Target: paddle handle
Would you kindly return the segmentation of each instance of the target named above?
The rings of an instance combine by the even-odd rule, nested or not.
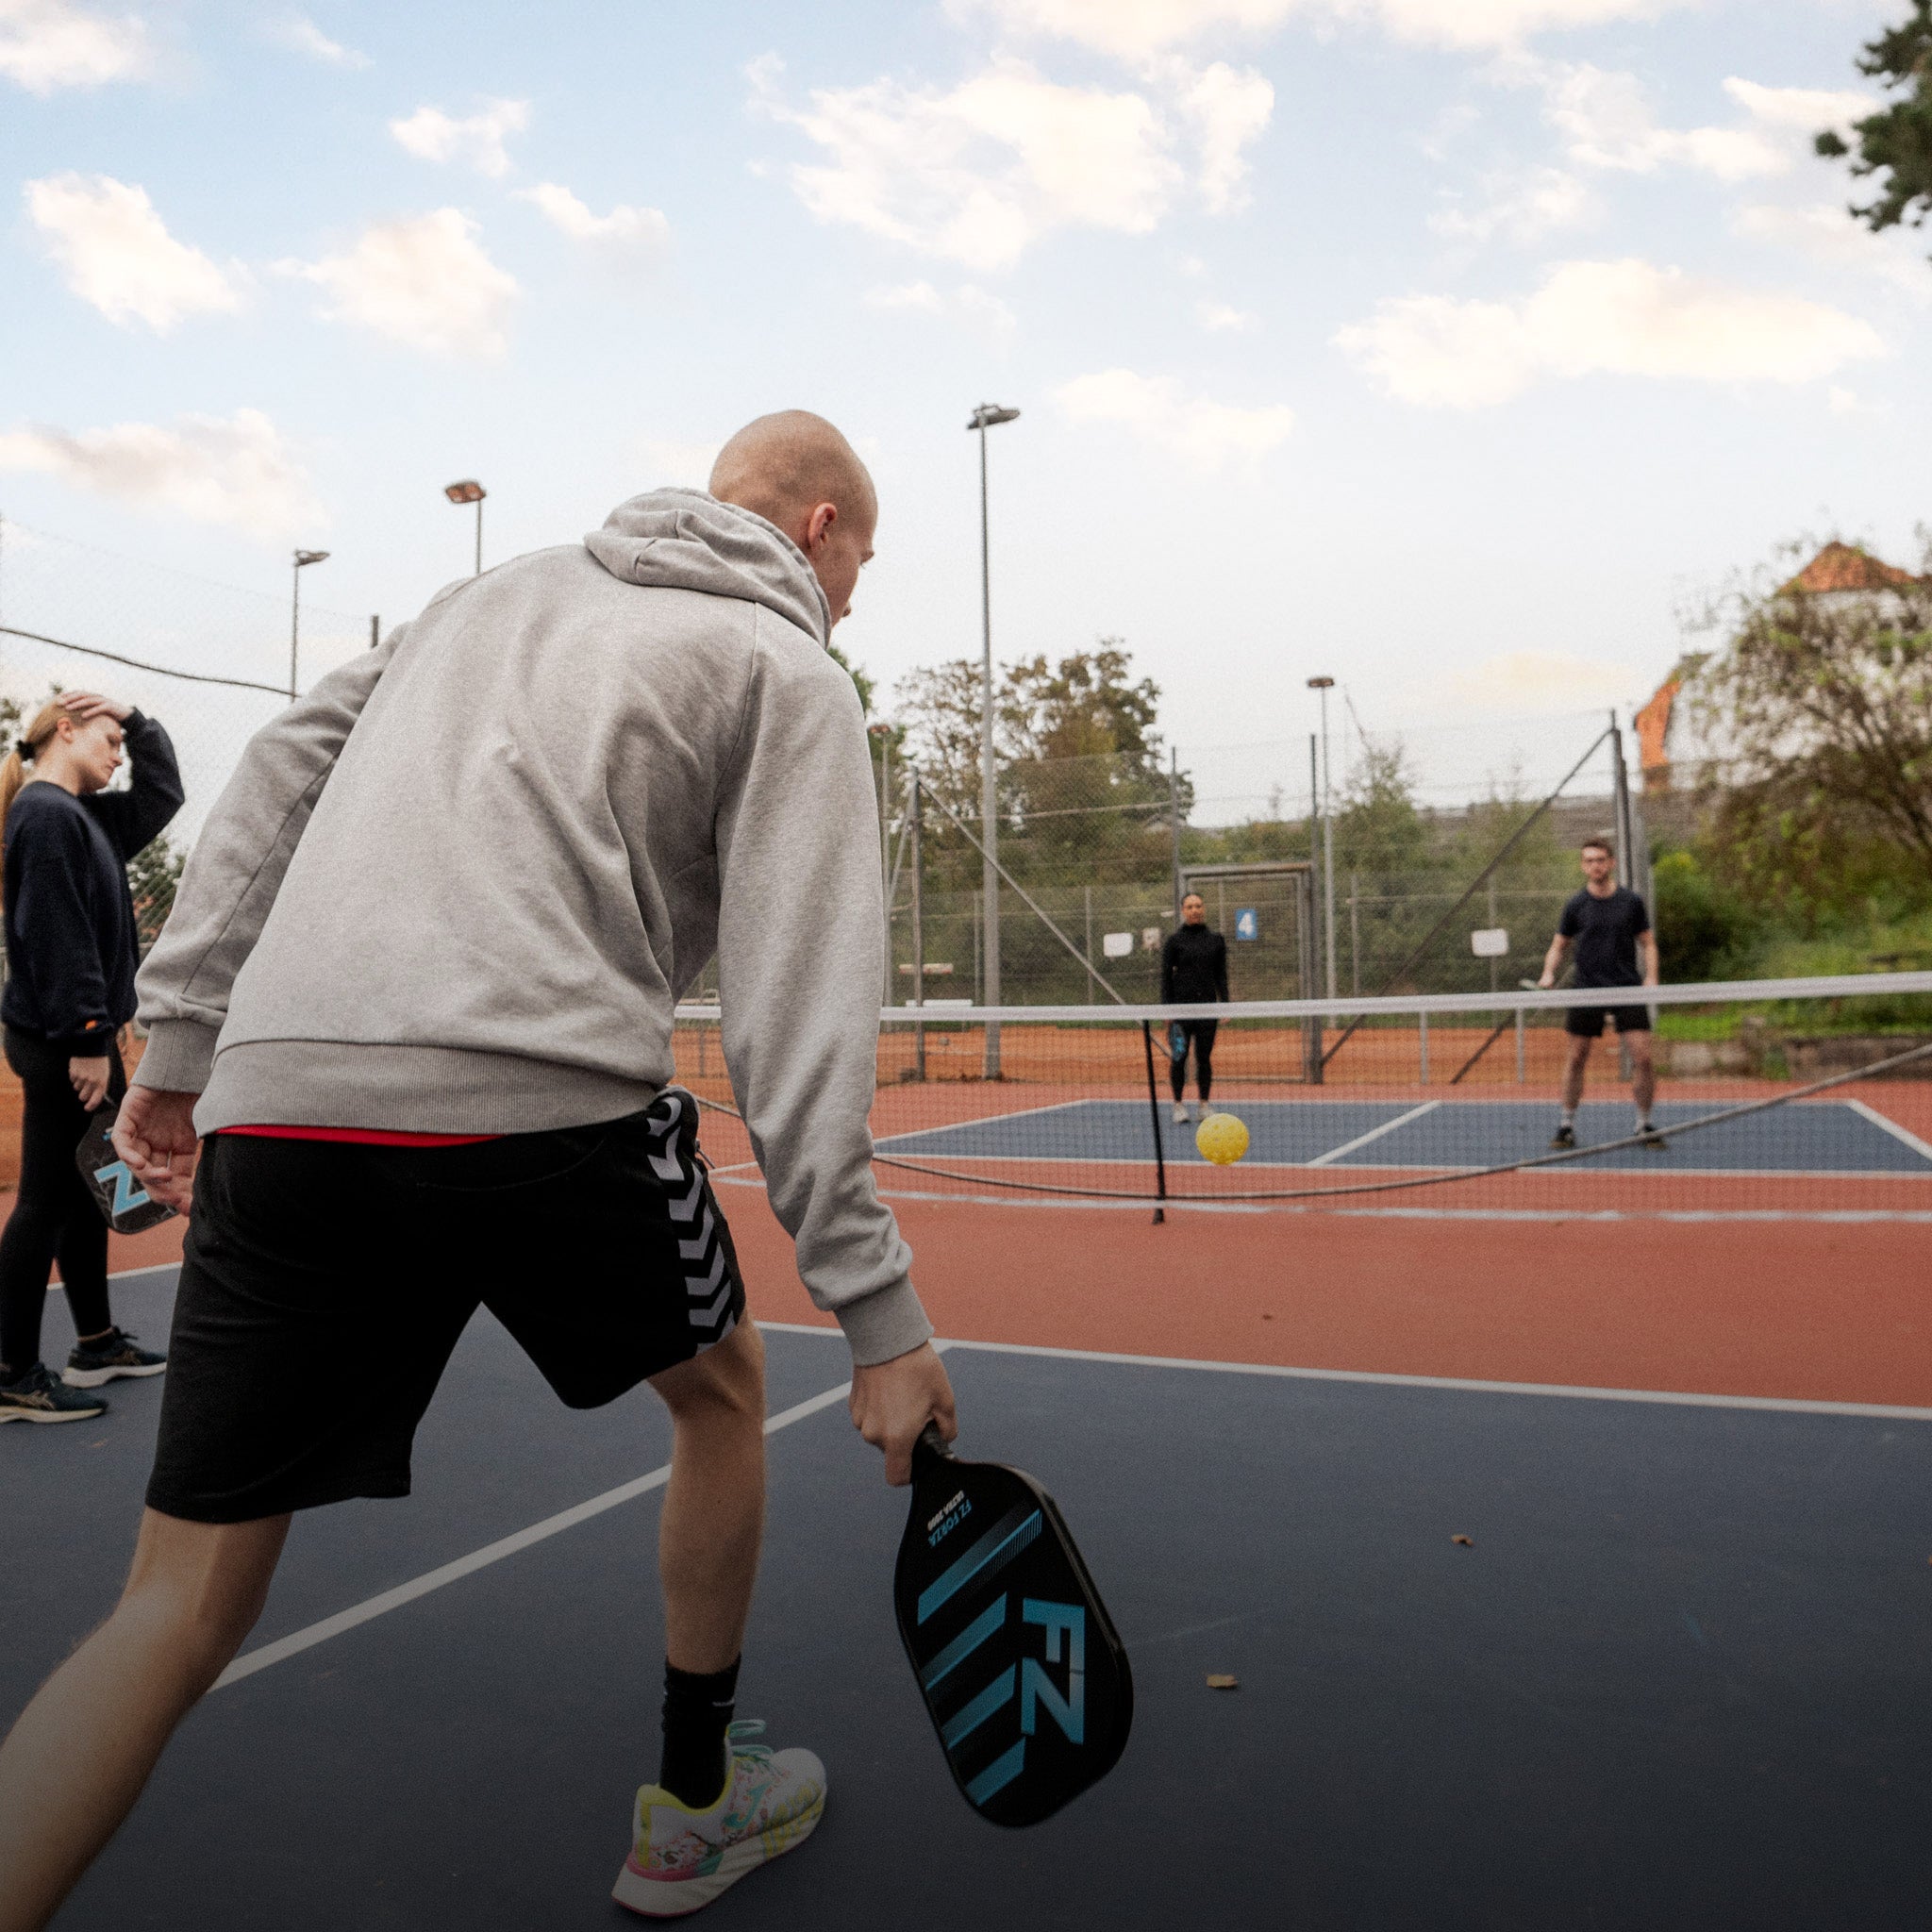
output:
[[[915,1473],[928,1461],[934,1459],[949,1460],[953,1458],[953,1451],[941,1435],[935,1423],[929,1422],[917,1440],[913,1454]]]

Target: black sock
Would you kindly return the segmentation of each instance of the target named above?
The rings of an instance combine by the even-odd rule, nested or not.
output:
[[[729,1765],[727,1732],[734,1711],[739,1661],[715,1674],[702,1674],[683,1672],[667,1661],[662,1720],[663,1744],[658,1784],[682,1803],[695,1809],[708,1808],[721,1795]]]

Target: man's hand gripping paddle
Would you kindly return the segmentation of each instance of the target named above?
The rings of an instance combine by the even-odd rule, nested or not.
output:
[[[105,1105],[94,1113],[88,1131],[76,1150],[76,1166],[111,1230],[123,1234],[135,1234],[172,1217],[176,1210],[152,1198],[112,1144],[111,1135],[120,1110],[116,1105]]]
[[[931,1425],[914,1452],[911,1508],[894,1573],[894,1600],[902,1640],[956,1781],[972,1807],[995,1824],[1019,1827],[1041,1822],[1108,1774],[1124,1750],[1132,1717],[1132,1679],[1126,1653],[1055,1503],[1032,1477],[1004,1465],[957,1460]]]

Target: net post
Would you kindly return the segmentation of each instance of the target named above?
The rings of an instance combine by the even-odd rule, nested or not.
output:
[[[1153,1215],[1154,1224],[1164,1224],[1164,1203],[1167,1197],[1164,1153],[1161,1138],[1158,1104],[1155,1075],[1150,1022],[1143,1019],[1141,1024],[1142,1035],[1157,1177],[1157,1202]]]
[[[1419,1028],[1419,1050],[1420,1082],[1424,1087],[1428,1086],[1430,1077],[1428,1016],[1426,1011],[1422,1011],[1418,1013]]]
[[[1525,1010],[1519,1005],[1515,1010],[1515,1050],[1516,1082],[1519,1086],[1526,1084]]]
[[[916,1010],[923,1008],[924,960],[923,908],[922,780],[916,765],[911,771],[908,804],[910,842],[913,1002]],[[914,1026],[914,1078],[923,1083],[926,1077],[924,1027],[922,1021]]]

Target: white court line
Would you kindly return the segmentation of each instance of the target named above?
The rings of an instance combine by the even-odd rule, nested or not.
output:
[[[1339,1161],[1341,1158],[1375,1141],[1404,1125],[1434,1110],[1443,1104],[1438,1100],[1431,1100],[1331,1150],[1306,1163],[1308,1168],[1318,1168]]]
[[[1932,1145],[1864,1102],[1852,1098],[1842,1103],[1872,1124],[1900,1141],[1925,1159],[1932,1164]]]
[[[1124,1104],[1139,1106],[1139,1102],[1120,1103],[1091,1096],[1079,1099],[1001,1112],[927,1126],[908,1128],[874,1141],[875,1147],[888,1147],[897,1142],[957,1130],[1090,1107]]]
[[[235,1658],[211,1688],[223,1689],[322,1643],[665,1485],[672,1472],[669,1463],[329,1617]],[[849,1380],[766,1419],[763,1433],[768,1437],[848,1397]]]
[[[1932,1422],[1932,1408],[1721,1394],[1466,1379],[1174,1357],[949,1338],[934,1345],[948,1352],[964,1350],[1124,1366],[1226,1374],[1272,1378],[1313,1380],[1487,1393],[1505,1393],[1651,1404],[1853,1416]],[[810,1324],[761,1322],[759,1327],[786,1333],[839,1338],[840,1329]]]

